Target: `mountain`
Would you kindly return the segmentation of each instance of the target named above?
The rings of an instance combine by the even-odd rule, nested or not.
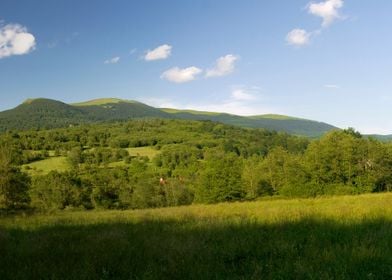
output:
[[[0,131],[3,131],[13,129],[24,129],[37,128],[42,129],[49,128],[62,127],[77,123],[80,121],[87,122],[88,116],[86,112],[78,108],[59,101],[41,98],[36,99],[29,99],[24,102],[15,108],[7,111],[0,112]]]
[[[283,131],[292,134],[314,137],[318,137],[327,132],[338,128],[326,123],[303,119],[280,115],[270,115],[248,116],[248,117],[222,113],[217,113],[187,110],[177,110],[164,108],[163,111],[171,114],[177,118],[195,120],[210,120],[244,127],[257,128],[263,128],[272,130]]]
[[[279,131],[283,131],[292,134],[314,137],[318,137],[327,132],[337,128],[329,124],[303,119],[280,115],[275,115],[241,116],[224,113],[208,112],[189,110],[181,110],[166,108],[157,108],[135,101],[131,101],[112,98],[96,99],[90,101],[72,104],[68,104],[55,100],[41,98],[36,99],[29,99],[20,105],[13,109],[0,112],[0,131],[37,128],[44,129],[88,123],[125,120],[139,118],[157,118],[176,119],[199,120],[207,120],[245,127],[256,128],[262,128]]]
[[[80,109],[88,114],[90,118],[94,121],[104,121],[125,120],[135,118],[170,118],[170,114],[166,113],[161,110],[136,101],[132,101],[110,98],[103,99],[96,99],[89,101],[80,103],[70,104],[74,107]]]
[[[371,137],[383,142],[388,142],[392,141],[392,136],[391,134],[387,135],[369,134],[371,135],[366,135],[367,137]]]

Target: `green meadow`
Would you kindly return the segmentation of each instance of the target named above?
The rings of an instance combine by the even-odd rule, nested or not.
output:
[[[158,209],[115,211],[65,211],[46,214],[3,216],[0,220],[0,279],[7,279],[392,279],[392,193],[310,199],[274,199],[251,202],[224,203],[213,205],[197,205]]]
[[[70,170],[70,165],[67,161],[67,157],[63,156],[55,156],[51,155],[51,157],[45,159],[32,162],[28,164],[22,165],[22,169],[32,176],[42,175],[46,175],[52,171],[57,171],[61,172]],[[160,151],[152,147],[146,146],[148,147],[144,147],[126,148],[126,149],[131,157],[148,157],[151,161],[158,153],[159,155]],[[109,164],[109,167],[125,166],[124,161],[119,161],[115,162]]]
[[[58,157],[49,157],[49,158],[37,161],[27,164],[23,165],[22,168],[23,170],[28,172],[31,176],[41,175],[45,175],[52,171],[64,171],[69,170],[70,167],[65,156],[60,156]]]
[[[149,146],[145,146],[147,147],[140,147],[126,148],[126,149],[129,153],[130,156],[138,156],[142,157],[146,156],[147,157],[151,160],[152,159],[158,154],[160,153],[160,151]]]

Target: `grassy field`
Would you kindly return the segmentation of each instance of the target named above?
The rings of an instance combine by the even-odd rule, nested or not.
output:
[[[148,147],[148,146],[146,147],[128,148],[126,149],[132,157],[133,156],[147,156],[150,160],[155,156],[160,153],[160,151],[153,148],[154,147]]]
[[[43,175],[47,174],[51,171],[64,171],[69,169],[70,167],[65,156],[60,156],[58,157],[51,157],[46,159],[33,162],[29,164],[23,165],[22,168],[23,170],[28,172],[30,176]]]
[[[392,194],[375,194],[376,195],[348,196],[316,199],[280,200],[184,207],[149,210],[123,211],[63,212],[47,215],[0,217],[0,279],[392,279]]]
[[[31,176],[44,175],[48,174],[51,171],[65,171],[70,169],[70,165],[67,162],[67,158],[63,156],[53,157],[55,156],[51,155],[52,156],[46,159],[33,162],[28,164],[22,165],[22,169],[31,175]],[[127,148],[127,150],[131,156],[147,156],[150,160],[156,155],[161,152],[151,147],[138,147],[136,148]],[[109,164],[109,167],[124,166],[125,164],[123,160],[119,162],[114,162]]]

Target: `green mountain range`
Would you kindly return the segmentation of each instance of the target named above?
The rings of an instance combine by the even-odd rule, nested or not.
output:
[[[36,99],[29,99],[18,106],[12,109],[0,112],[0,131],[27,129],[44,129],[69,126],[78,124],[125,120],[139,118],[157,118],[176,119],[199,120],[209,120],[243,127],[258,128],[262,128],[311,137],[318,137],[329,131],[337,128],[326,123],[280,115],[275,115],[241,116],[224,113],[206,112],[190,110],[181,110],[165,108],[155,108],[139,102],[111,98],[97,99],[85,102],[72,104],[67,104],[60,101],[42,98]]]

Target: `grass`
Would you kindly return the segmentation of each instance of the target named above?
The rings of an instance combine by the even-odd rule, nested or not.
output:
[[[22,169],[26,171],[32,176],[43,175],[47,174],[51,171],[65,171],[69,169],[69,165],[67,162],[66,157],[62,156],[58,156],[60,157],[51,157],[46,159],[33,162],[22,166]]]
[[[150,160],[158,154],[160,153],[160,151],[155,149],[152,147],[138,147],[134,148],[126,148],[127,152],[128,151],[131,156],[147,156]]]
[[[248,118],[255,119],[266,119],[283,120],[305,120],[299,118],[288,116],[276,114],[266,114],[262,115],[251,116]]]
[[[16,216],[0,218],[0,279],[392,279],[392,194],[375,194],[377,195],[348,196],[317,199],[279,200],[170,208],[149,210],[76,212],[66,211],[49,215]]]
[[[164,111],[164,112],[173,114],[182,113],[187,113],[197,115],[215,116],[222,114],[225,114],[223,113],[216,112],[200,111],[188,109],[186,109],[180,110],[182,109],[164,108],[160,108],[160,110]]]
[[[46,159],[33,162],[28,164],[22,165],[22,169],[32,176],[45,175],[52,171],[65,171],[70,169],[70,167],[65,156],[61,156],[55,157],[50,153],[51,157]],[[150,160],[156,155],[160,153],[160,151],[155,149],[152,147],[138,147],[136,148],[128,148],[126,149],[131,156],[147,156]],[[124,161],[120,161],[118,162],[114,162],[107,165],[110,167],[116,167],[125,165]]]
[[[96,99],[84,102],[76,103],[70,105],[77,106],[97,106],[109,104],[114,104],[122,102],[129,103],[135,103],[135,101],[125,100],[120,99],[116,98],[99,98],[101,99]]]

